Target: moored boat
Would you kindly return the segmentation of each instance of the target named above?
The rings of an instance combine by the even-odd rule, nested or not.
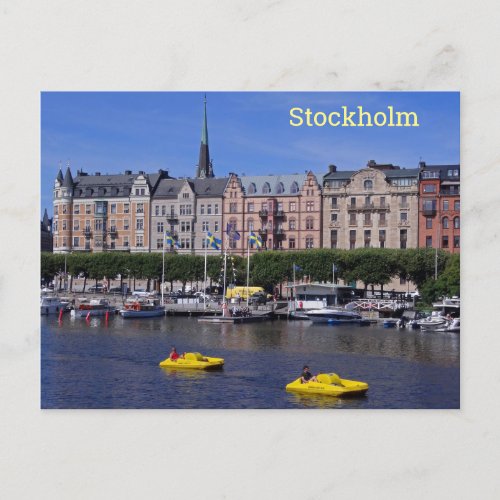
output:
[[[147,298],[133,298],[126,301],[123,308],[118,313],[124,318],[146,318],[163,316],[165,313],[165,308],[160,303],[159,299]]]
[[[304,312],[310,320],[316,323],[327,323],[331,324],[344,323],[356,323],[358,324],[364,321],[363,317],[359,314],[353,311],[350,311],[339,308],[323,308],[319,309],[315,309]]]
[[[206,356],[204,356],[197,352],[190,352],[181,357],[171,361],[170,357],[159,363],[159,366],[174,369],[193,369],[202,370],[221,369],[224,364],[224,359]]]
[[[41,315],[58,314],[61,310],[65,310],[67,306],[67,302],[63,301],[58,297],[54,295],[42,295],[41,298],[40,305],[41,311]]]
[[[72,317],[88,317],[105,316],[106,314],[114,311],[114,308],[112,307],[107,299],[99,298],[101,299],[81,299],[75,308],[71,312]]]
[[[368,384],[364,382],[345,379],[341,379],[336,373],[329,373],[327,374],[319,374],[317,377],[317,382],[310,381],[306,383],[301,382],[301,377],[285,386],[287,391],[309,394],[320,394],[329,396],[340,397],[363,395],[368,389]]]

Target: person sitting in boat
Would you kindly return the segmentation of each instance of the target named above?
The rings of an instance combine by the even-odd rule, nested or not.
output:
[[[316,376],[313,376],[309,369],[308,365],[304,365],[303,370],[301,376],[301,382],[303,383],[307,383],[311,381],[316,382],[317,382],[317,380]]]
[[[170,353],[170,359],[173,361],[175,361],[180,357],[176,350],[175,346],[173,346]]]

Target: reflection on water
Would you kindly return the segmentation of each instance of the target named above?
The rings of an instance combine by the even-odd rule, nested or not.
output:
[[[64,317],[61,323],[51,316],[41,318],[42,388],[42,408],[373,408],[459,408],[459,370],[460,336],[456,334],[421,332],[417,330],[385,329],[377,326],[359,327],[352,325],[314,325],[307,321],[286,322],[282,321],[233,325],[198,323],[195,318],[176,317],[126,320],[118,316],[88,319]],[[367,382],[370,388],[365,398],[344,400],[337,398],[286,393],[285,386],[299,375],[304,363],[308,363],[313,372],[337,372],[343,377]],[[159,367],[158,363],[167,357],[172,344],[181,352],[194,351],[225,359],[224,369],[217,372],[175,370]]]

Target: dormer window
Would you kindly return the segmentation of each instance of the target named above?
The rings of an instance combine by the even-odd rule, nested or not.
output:
[[[256,187],[255,183],[250,183],[249,187],[248,188],[248,194],[255,194],[256,192]]]
[[[263,186],[262,191],[263,194],[269,194],[271,191],[270,185],[267,181]]]
[[[372,190],[373,188],[373,181],[369,179],[368,179],[364,181],[364,189],[367,190]]]
[[[290,189],[291,194],[297,194],[299,191],[299,187],[297,182],[293,182]]]
[[[279,182],[276,187],[276,193],[278,194],[282,194],[284,191],[284,186],[282,182]]]

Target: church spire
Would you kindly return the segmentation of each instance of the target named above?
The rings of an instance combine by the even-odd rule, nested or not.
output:
[[[196,178],[202,178],[212,177],[214,176],[211,162],[209,153],[208,138],[207,112],[206,109],[206,95],[205,93],[204,104],[204,116],[202,128],[200,151],[199,155],[199,159]]]

